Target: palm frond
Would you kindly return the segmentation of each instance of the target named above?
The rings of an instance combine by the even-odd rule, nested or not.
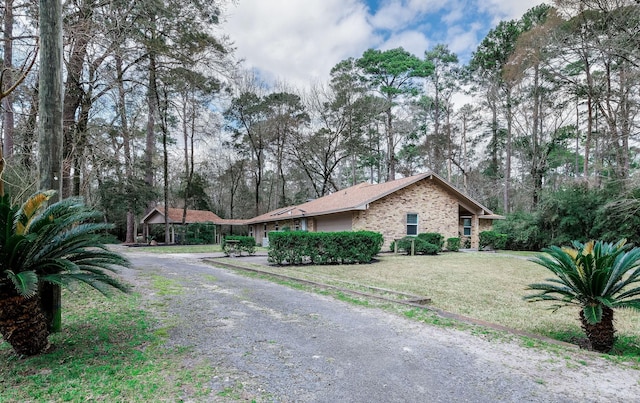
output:
[[[50,199],[56,192],[52,190],[38,192],[33,195],[24,203],[22,205],[15,215],[14,222],[15,232],[18,234],[24,234],[27,230],[35,214],[43,207],[44,203]]]
[[[583,309],[584,316],[588,323],[593,324],[597,324],[602,320],[602,316],[603,312],[601,303],[596,305],[586,305]]]
[[[45,206],[44,205],[54,192],[39,192],[21,206],[12,207],[6,197],[0,198],[0,225],[5,224],[0,230],[0,275],[10,279],[21,293],[30,295],[37,291],[38,280],[66,286],[74,282],[82,282],[88,284],[107,296],[115,289],[127,291],[128,287],[112,275],[120,267],[129,266],[129,261],[121,255],[108,250],[102,242],[103,238],[99,233],[113,227],[101,221],[102,214],[86,206],[80,198],[70,198]]]
[[[66,274],[66,282],[70,279],[74,281],[79,281],[89,285],[101,293],[106,296],[110,296],[115,288],[116,289],[125,292],[129,292],[129,286],[116,278],[105,274],[99,274],[84,272],[79,272],[81,273]],[[56,275],[52,275],[54,278]]]
[[[617,294],[615,299],[620,301],[633,297],[640,295],[640,287],[637,287],[630,289],[623,292],[619,294]]]
[[[77,250],[80,250],[98,245],[101,237],[94,232],[112,228],[111,224],[99,223],[88,223],[86,224],[80,224],[68,229],[59,229],[53,226],[44,229],[42,235],[37,241],[38,245],[34,248],[29,256],[29,260],[35,261],[48,258],[52,258],[65,257],[73,253]]]
[[[20,295],[26,298],[30,298],[36,295],[38,291],[38,278],[37,274],[33,271],[23,271],[16,273],[10,270],[5,270],[4,273],[11,281],[13,283],[16,290]]]
[[[617,301],[614,305],[615,308],[623,308],[632,309],[640,311],[640,299],[632,299],[634,300]]]
[[[556,277],[549,279],[544,283],[529,284],[528,289],[542,292],[524,298],[532,301],[551,300],[559,300],[563,298],[571,298],[570,303],[582,305],[585,318],[591,324],[599,323],[602,317],[602,310],[604,306],[611,308],[625,306],[633,298],[640,296],[640,287],[630,288],[633,284],[640,282],[640,248],[634,248],[623,239],[615,243],[596,241],[590,241],[584,244],[577,241],[572,242],[573,249],[554,246],[544,249],[545,254],[531,260],[552,272]]]

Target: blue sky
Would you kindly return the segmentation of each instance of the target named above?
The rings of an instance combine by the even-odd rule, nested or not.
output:
[[[489,30],[502,20],[518,18],[528,9],[543,2],[539,0],[238,0],[237,4],[228,6],[223,28],[235,45],[237,58],[244,60],[245,68],[253,69],[264,79],[271,82],[280,80],[298,87],[305,87],[314,82],[327,80],[331,68],[340,61],[349,57],[359,57],[367,48],[388,49],[401,46],[421,58],[425,51],[440,43],[446,44],[465,62]]]

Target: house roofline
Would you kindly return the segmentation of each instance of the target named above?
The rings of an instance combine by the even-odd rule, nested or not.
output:
[[[159,208],[156,206],[147,213],[140,221],[140,223],[144,223],[152,214],[156,212],[164,215],[164,213],[157,209]]]
[[[401,183],[356,205],[348,206],[340,208],[321,211],[308,214],[299,208],[305,204],[284,207],[247,220],[246,224],[251,225],[263,223],[310,217],[315,217],[353,211],[362,211],[367,209],[370,204],[385,197],[420,181],[429,178],[437,182],[456,197],[460,205],[474,214],[485,219],[500,219],[504,217],[495,214],[489,209],[464,193],[447,181],[438,175],[432,172],[428,172],[416,175],[410,181]]]
[[[501,215],[495,214],[488,214],[486,215],[479,215],[478,218],[480,219],[499,220],[503,220],[507,217]]]
[[[500,217],[505,218],[502,216],[496,215],[489,209],[474,199],[459,190],[445,179],[434,173],[430,175],[435,178],[443,184],[458,196],[463,199],[465,199],[480,208],[481,212],[478,216],[484,216],[486,219],[490,216]]]
[[[250,219],[246,220],[246,224],[251,225],[262,223],[281,221],[285,221],[290,219],[315,217],[333,214],[355,211],[362,211],[367,209],[368,203],[365,205],[361,205],[354,207],[348,207],[340,209],[336,209],[324,211],[317,213],[306,214],[304,213],[296,213],[289,215],[279,215],[277,216],[273,215],[270,217],[257,220],[258,219]],[[298,209],[295,206],[294,209]]]

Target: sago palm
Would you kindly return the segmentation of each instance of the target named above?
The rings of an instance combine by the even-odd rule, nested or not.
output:
[[[40,283],[47,282],[65,286],[73,282],[85,283],[105,294],[114,289],[126,290],[126,286],[108,273],[118,266],[128,266],[128,261],[118,254],[108,250],[102,242],[99,232],[111,227],[109,224],[99,222],[103,215],[84,205],[81,199],[71,198],[45,206],[54,191],[36,193],[21,205],[11,205],[8,195],[0,197],[0,334],[20,355],[35,355],[47,349],[49,333],[46,320],[39,305],[38,287]]]
[[[531,301],[557,301],[554,309],[571,304],[581,306],[580,316],[582,327],[594,350],[606,353],[612,349],[615,339],[615,330],[613,321],[614,309],[621,308],[629,308],[640,310],[640,285],[640,249],[627,244],[625,239],[614,244],[601,241],[591,241],[584,244],[576,241],[573,242],[573,248],[562,248],[555,246],[542,250],[547,253],[531,260],[551,271],[556,277],[547,280],[543,283],[530,284],[527,289],[540,291],[540,293],[524,297]]]

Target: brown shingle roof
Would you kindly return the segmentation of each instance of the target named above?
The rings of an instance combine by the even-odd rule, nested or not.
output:
[[[247,220],[231,219],[222,219],[214,213],[210,211],[188,209],[185,219],[185,223],[204,223],[209,222],[220,225],[245,225]],[[182,223],[182,219],[184,211],[182,208],[168,208],[168,223]],[[164,216],[164,207],[160,206],[153,209],[141,220],[143,223],[147,221],[150,216],[157,215]]]
[[[214,213],[210,211],[196,210],[187,210],[185,220],[186,223],[193,223],[216,222],[222,219]],[[170,222],[177,223],[181,223],[184,211],[183,209],[177,208],[168,208],[168,214]],[[161,214],[165,213],[163,208],[158,208]]]
[[[434,179],[468,205],[472,205],[478,209],[483,211],[483,215],[494,215],[491,211],[472,199],[438,176],[432,173],[423,173],[412,176],[378,184],[362,183],[296,206],[291,206],[275,210],[247,220],[248,224],[274,221],[292,218],[306,217],[358,210],[365,210],[368,204],[426,178]]]

